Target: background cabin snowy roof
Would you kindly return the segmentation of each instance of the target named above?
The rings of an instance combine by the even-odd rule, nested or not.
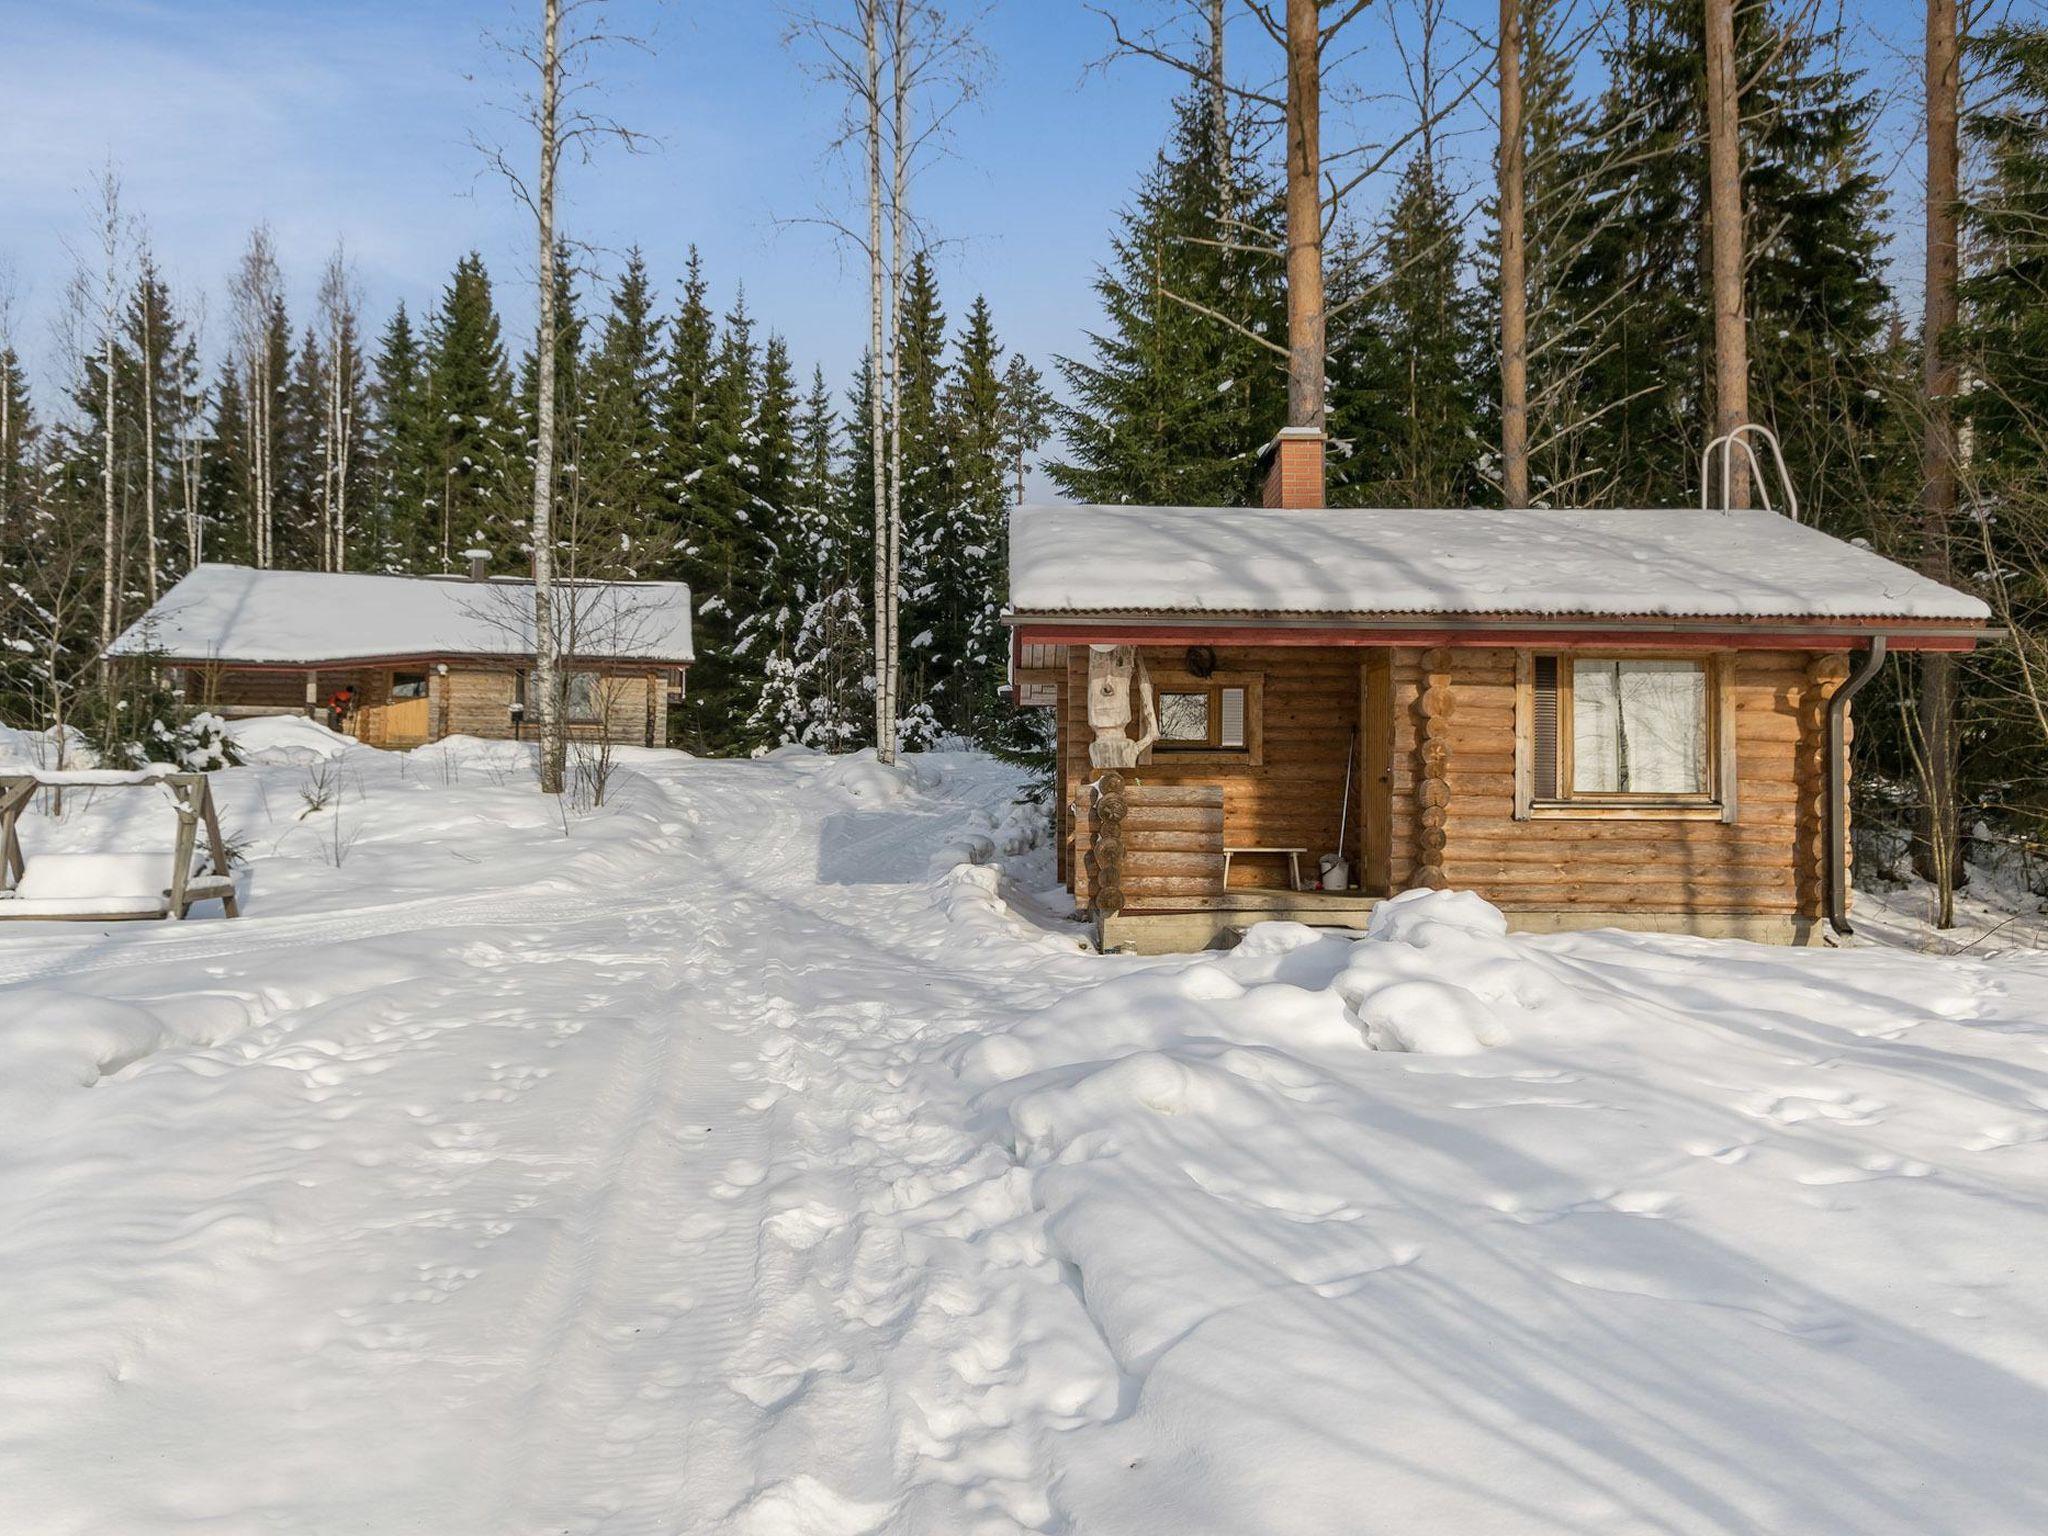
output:
[[[1011,602],[1019,615],[1161,613],[1382,615],[1478,614],[1937,620],[1975,623],[1991,617],[1987,605],[1862,548],[1768,511],[1275,509],[1038,505],[1017,509],[1011,525]]]
[[[155,654],[173,659],[288,664],[428,657],[521,657],[533,654],[533,586],[529,580],[447,578],[253,569],[239,565],[206,563],[187,574],[108,649],[111,656]],[[578,652],[586,657],[680,664],[693,660],[689,588],[681,583],[582,584],[576,587]]]

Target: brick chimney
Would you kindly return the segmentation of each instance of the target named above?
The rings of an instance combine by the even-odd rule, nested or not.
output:
[[[1308,509],[1325,507],[1325,434],[1319,427],[1284,427],[1267,450],[1267,473],[1264,487],[1263,506],[1276,509]]]
[[[467,560],[469,580],[481,582],[487,581],[489,577],[490,550],[472,547],[463,552]]]

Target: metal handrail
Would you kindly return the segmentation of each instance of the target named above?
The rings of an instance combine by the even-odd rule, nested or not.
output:
[[[1733,453],[1738,446],[1746,455],[1765,511],[1776,511],[1758,454],[1747,438],[1751,433],[1759,437],[1769,446],[1785,502],[1785,514],[1795,522],[1799,521],[1798,497],[1776,434],[1761,423],[1747,422],[1712,440],[1703,451],[1701,459],[1701,511],[1710,510],[1711,469],[1714,452],[1719,448],[1721,456],[1721,511],[1730,511],[1729,495],[1732,476]]]

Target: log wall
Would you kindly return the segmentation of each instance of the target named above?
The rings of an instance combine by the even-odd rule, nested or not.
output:
[[[1745,652],[1731,658],[1738,810],[1734,822],[1647,816],[1514,819],[1516,654],[1510,650],[1457,650],[1421,657],[1421,673],[1449,691],[1442,717],[1428,707],[1432,684],[1415,689],[1403,714],[1418,805],[1431,801],[1428,743],[1441,733],[1444,751],[1442,878],[1449,886],[1471,889],[1508,910],[1587,909],[1820,916],[1821,862],[1818,839],[1820,778],[1816,768],[1825,688],[1808,653]],[[1413,831],[1407,884],[1420,883],[1430,874],[1426,825]]]
[[[515,669],[467,667],[452,662],[445,674],[434,663],[420,663],[413,666],[316,670],[315,703],[323,712],[329,697],[345,684],[356,689],[356,710],[352,730],[367,745],[409,747],[419,740],[393,740],[385,727],[391,672],[423,671],[428,679],[427,741],[461,733],[491,739],[509,739],[514,735],[511,707],[517,689]],[[669,689],[667,674],[660,671],[612,673],[599,691],[606,704],[604,723],[571,722],[570,739],[608,739],[619,745],[665,745]],[[196,706],[302,714],[306,705],[306,670],[196,667],[185,669],[186,698]]]
[[[1339,836],[1347,749],[1361,708],[1360,652],[1358,648],[1217,648],[1216,672],[1263,675],[1262,763],[1208,760],[1177,766],[1166,753],[1124,775],[1129,784],[1169,786],[1217,785],[1222,788],[1224,821],[1230,847],[1297,846],[1306,848],[1304,876],[1313,876],[1315,857],[1335,849]],[[1064,853],[1076,879],[1081,861],[1072,852],[1087,846],[1082,814],[1091,776],[1086,700],[1087,649],[1077,645],[1070,650],[1059,715],[1062,809],[1072,820],[1074,835]],[[1233,863],[1233,887],[1285,887],[1285,862],[1262,858]],[[1183,671],[1185,648],[1140,648],[1148,667],[1163,674]],[[1362,845],[1355,805],[1345,839],[1354,870],[1359,867]],[[1361,767],[1353,764],[1354,787],[1362,781]]]
[[[1229,846],[1306,846],[1305,869],[1335,844],[1345,757],[1353,724],[1365,719],[1349,848],[1355,869],[1384,868],[1384,892],[1434,884],[1470,889],[1512,912],[1628,911],[1814,918],[1824,916],[1824,737],[1826,700],[1847,674],[1846,657],[1808,652],[1744,652],[1728,656],[1737,789],[1734,821],[1653,814],[1515,817],[1517,653],[1511,649],[1244,649],[1219,649],[1217,671],[1264,677],[1263,763],[1151,763],[1125,775],[1129,785],[1175,790],[1211,785],[1221,794],[1220,840]],[[1060,711],[1061,868],[1082,907],[1089,902],[1084,855],[1091,837],[1084,649],[1069,657]],[[1214,875],[1208,822],[1201,828],[1160,825],[1128,857],[1179,858],[1186,867],[1146,871],[1158,884],[1126,885],[1126,910],[1168,907]],[[1263,859],[1234,865],[1232,887],[1283,884],[1285,869]],[[1179,669],[1183,651],[1146,648],[1147,664],[1162,673]],[[1373,670],[1384,666],[1386,704],[1378,706]]]

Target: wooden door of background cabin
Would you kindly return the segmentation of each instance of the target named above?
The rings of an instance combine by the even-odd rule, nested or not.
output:
[[[426,673],[393,672],[388,703],[385,707],[385,741],[387,745],[400,746],[418,745],[427,741],[429,734],[429,702]]]

